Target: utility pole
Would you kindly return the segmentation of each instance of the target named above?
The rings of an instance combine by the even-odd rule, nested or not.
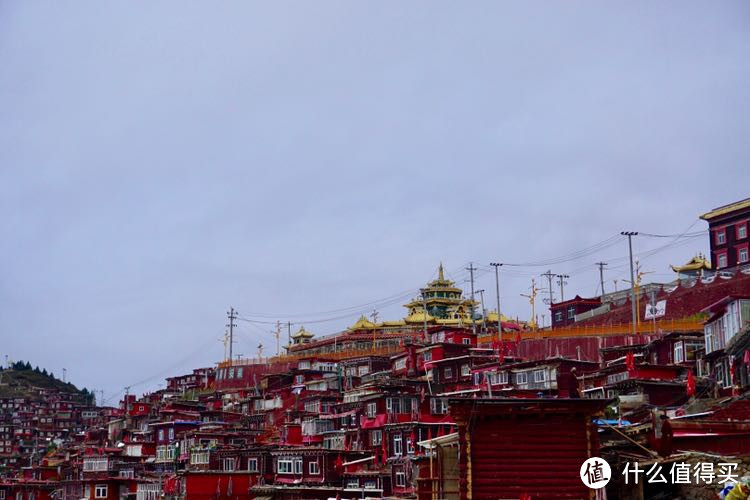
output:
[[[561,292],[561,302],[564,302],[564,285],[568,282],[564,280],[570,277],[566,274],[560,274],[562,275],[557,275],[558,277],[557,283],[559,284]]]
[[[480,289],[475,292],[480,294],[480,300],[482,315],[482,332],[486,332],[486,311],[484,303],[484,294],[485,290],[484,289]]]
[[[549,302],[550,308],[553,304],[553,286],[552,282],[553,278],[558,276],[550,271],[552,270],[548,270],[548,271],[540,275],[543,277],[545,277],[548,279],[549,289],[548,287],[549,297]]]
[[[632,324],[633,335],[637,334],[637,321],[635,289],[635,282],[633,262],[632,237],[638,235],[638,232],[628,231],[624,231],[620,234],[628,237],[629,253],[630,271],[631,293]]]
[[[427,315],[428,313],[426,297],[427,296],[426,291],[425,289],[420,289],[420,293],[422,298],[423,306],[423,318],[424,323],[423,325],[424,329],[425,343],[427,340]]]
[[[500,300],[499,274],[498,268],[504,264],[501,263],[493,262],[489,264],[495,268],[496,288],[496,303],[497,311],[498,319],[497,317],[498,338],[502,340],[502,327],[501,323]]]
[[[62,380],[65,384],[66,380],[66,375],[67,369],[65,368],[63,368],[63,376]]]
[[[599,262],[595,264],[599,267],[600,278],[601,288],[601,293],[602,303],[605,292],[604,287],[604,280],[603,267],[609,265],[605,262]]]
[[[275,335],[277,346],[277,356],[281,355],[280,354],[280,336],[281,330],[280,321],[277,321],[275,333]]]
[[[291,322],[288,321],[287,323],[288,337],[288,345],[291,345]]]
[[[472,331],[475,336],[476,334],[476,325],[474,319],[474,300],[475,296],[474,287],[474,271],[477,269],[473,266],[473,262],[471,262],[469,267],[465,269],[470,271],[471,295],[470,312],[470,316],[472,324]]]
[[[226,313],[230,322],[226,325],[229,329],[229,358],[230,363],[233,357],[233,330],[236,326],[235,321],[237,318],[237,311],[234,310],[233,307],[230,307],[230,311]]]

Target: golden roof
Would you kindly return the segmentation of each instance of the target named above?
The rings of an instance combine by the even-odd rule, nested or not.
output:
[[[700,216],[700,218],[707,221],[716,217],[730,213],[734,211],[743,209],[750,208],[750,198],[748,198],[743,200],[726,205],[716,208],[709,212]]]
[[[314,336],[314,334],[308,331],[303,327],[305,326],[301,326],[299,330],[294,334],[293,333],[292,338],[300,338],[304,337],[306,338],[310,338]]]
[[[432,322],[436,319],[428,313],[424,313],[423,311],[419,311],[408,316],[403,320],[407,323],[424,323],[425,321]]]
[[[374,329],[379,326],[374,323],[370,321],[363,315],[361,315],[357,322],[348,328],[348,330],[353,330]]]
[[[700,254],[694,257],[683,266],[670,266],[675,273],[680,273],[693,271],[704,270],[712,270],[711,263],[704,256]]]
[[[406,324],[406,322],[402,319],[398,319],[400,320],[393,320],[383,321],[381,324],[382,327],[403,326],[407,325]]]

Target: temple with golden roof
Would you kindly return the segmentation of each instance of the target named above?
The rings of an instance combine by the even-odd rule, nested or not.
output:
[[[437,271],[437,278],[427,283],[426,287],[422,288],[419,295],[403,306],[408,310],[407,316],[398,320],[387,320],[379,323],[375,323],[369,320],[363,315],[352,325],[346,330],[351,331],[361,331],[374,330],[393,331],[422,328],[425,323],[429,326],[443,325],[448,326],[471,326],[473,320],[476,324],[482,324],[483,318],[472,317],[472,312],[479,303],[475,300],[463,297],[463,291],[455,286],[455,282],[445,277],[444,269],[441,262]],[[489,311],[483,320],[493,325],[497,323],[498,316],[496,311]],[[507,317],[502,319],[507,322]]]
[[[699,253],[684,265],[680,266],[670,266],[674,272],[678,273],[678,277],[699,277],[703,276],[704,272],[712,270],[711,262],[702,254]]]

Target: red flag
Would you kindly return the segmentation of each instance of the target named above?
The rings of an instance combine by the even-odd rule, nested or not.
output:
[[[335,462],[335,467],[338,472],[342,472],[341,471],[343,468],[343,461],[340,453],[339,453]]]
[[[625,363],[626,361],[626,366],[628,371],[633,371],[635,368],[635,361],[634,356],[632,352],[628,352],[626,356]]]
[[[410,434],[411,445],[415,452],[416,454],[417,448],[417,440],[416,433],[415,429],[412,429],[411,436]]]
[[[687,395],[690,396],[694,396],[696,391],[696,385],[692,370],[691,369],[688,373],[687,382]]]

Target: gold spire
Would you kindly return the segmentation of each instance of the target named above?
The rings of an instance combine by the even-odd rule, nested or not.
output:
[[[438,276],[438,280],[441,281],[445,281],[444,275],[444,271],[442,261],[441,261],[439,265]]]

